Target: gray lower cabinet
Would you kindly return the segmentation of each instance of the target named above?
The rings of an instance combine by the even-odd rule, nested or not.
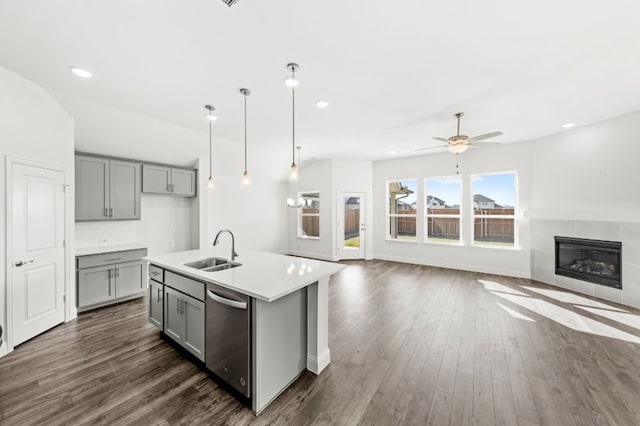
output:
[[[114,269],[112,265],[89,268],[78,270],[78,306],[79,310],[89,306],[101,304],[112,301],[115,297],[115,293],[113,288],[114,284]]]
[[[200,360],[204,362],[205,314],[205,304],[201,301],[186,295],[170,287],[165,285],[164,300],[164,333],[182,346]]]
[[[164,330],[164,285],[153,280],[149,280],[149,322],[162,331]]]
[[[157,165],[143,164],[142,170],[143,182],[143,193],[165,194],[192,197],[196,195],[196,171],[189,169],[183,169]]]
[[[139,259],[146,255],[146,249],[140,249],[114,253],[100,254],[77,257],[77,306],[79,312],[132,298],[144,296],[144,273],[143,262]]]
[[[75,200],[76,204],[75,213],[75,221],[135,220],[140,219],[141,167],[139,163],[82,155],[75,155],[75,179],[76,187]]]

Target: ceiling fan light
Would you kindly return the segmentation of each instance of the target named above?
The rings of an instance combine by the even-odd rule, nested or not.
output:
[[[449,152],[455,154],[459,154],[463,153],[469,148],[469,144],[456,144],[454,145],[449,145],[448,148]]]

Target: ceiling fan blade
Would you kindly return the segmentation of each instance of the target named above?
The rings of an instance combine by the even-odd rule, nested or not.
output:
[[[493,133],[489,133],[472,137],[470,139],[471,142],[474,142],[483,140],[503,135],[503,133],[501,132],[491,132]]]
[[[445,138],[438,137],[434,137],[433,139],[445,142],[449,142],[449,140]]]
[[[504,144],[504,142],[490,141],[478,141],[474,140],[472,143],[476,146],[485,145],[489,145],[493,144],[496,145],[500,145]]]
[[[422,151],[426,150],[437,149],[448,148],[449,145],[443,145],[439,146],[429,147],[417,148],[413,150],[415,151]]]

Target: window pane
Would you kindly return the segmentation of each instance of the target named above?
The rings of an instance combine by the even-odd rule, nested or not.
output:
[[[320,237],[319,232],[320,216],[302,216],[302,225],[301,229],[302,231],[302,236],[315,237]]]
[[[427,236],[430,242],[446,242],[448,243],[460,241],[460,218],[448,218],[433,216],[427,217]]]
[[[300,196],[303,202],[302,214],[319,213],[320,205],[319,192],[309,192],[307,193],[302,193]]]
[[[451,177],[447,178],[442,178],[426,179],[425,183],[426,189],[425,205],[427,210],[427,214],[460,214],[461,194],[461,179],[458,177]]]
[[[501,212],[491,214],[501,214],[505,215],[514,214],[513,211],[516,204],[516,194],[515,189],[516,177],[514,173],[505,173],[501,174],[473,176],[473,191],[474,211],[479,210],[489,210],[493,211],[497,210]]]
[[[506,218],[496,219],[489,214],[480,216],[476,215],[474,219],[474,241],[482,244],[486,244],[506,246],[513,246],[514,242],[514,227],[515,219],[511,218],[505,219]]]
[[[388,191],[387,195],[389,200],[389,214],[394,214],[409,215],[416,214],[417,179],[410,179],[412,180],[396,181],[389,182],[387,187]]]
[[[389,237],[395,239],[402,240],[413,241],[417,240],[416,235],[416,217],[389,216]]]

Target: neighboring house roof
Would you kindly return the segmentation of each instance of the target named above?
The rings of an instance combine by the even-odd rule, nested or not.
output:
[[[495,200],[489,198],[481,194],[474,194],[474,198],[473,196],[474,202],[491,202],[495,203]]]
[[[437,197],[431,196],[432,195],[427,195],[427,200],[428,202],[432,200],[433,200],[439,204],[445,204],[445,201]]]

